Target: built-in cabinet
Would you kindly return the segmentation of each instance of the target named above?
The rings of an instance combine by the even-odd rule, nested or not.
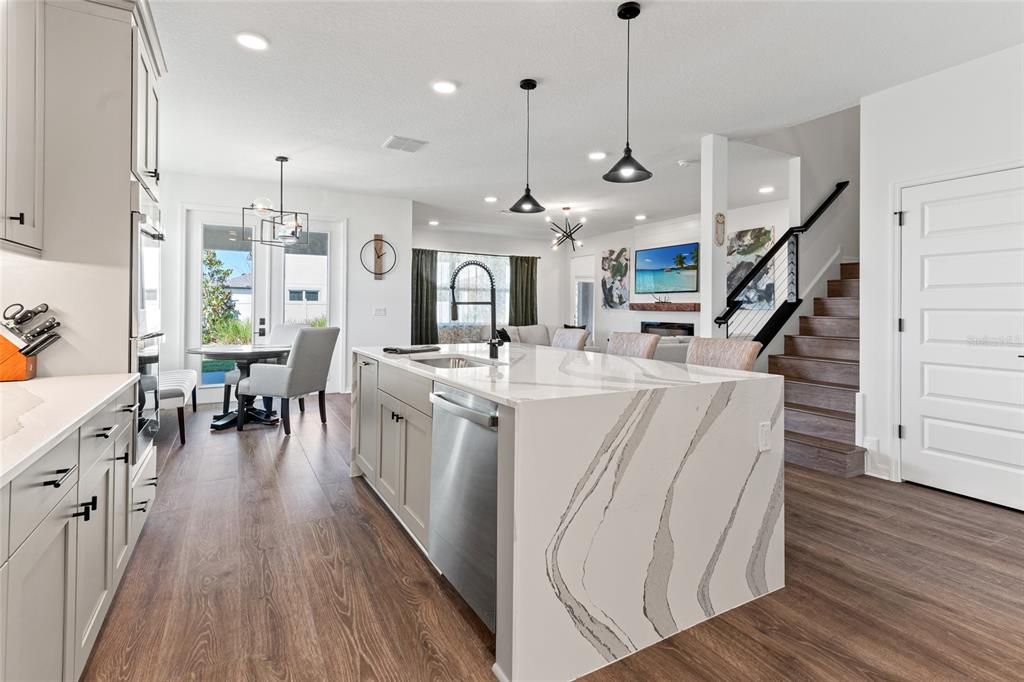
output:
[[[356,424],[353,457],[365,478],[372,486],[376,486],[380,459],[380,418],[377,402],[378,381],[377,377],[378,365],[376,361],[357,355],[354,367],[357,404],[366,407],[358,410],[358,423]]]
[[[80,677],[147,514],[132,514],[132,507],[150,507],[156,491],[155,450],[143,454],[134,482],[129,479],[135,439],[135,412],[124,412],[124,406],[134,404],[134,385],[103,406],[97,414],[39,458],[0,491],[0,643],[0,680],[75,680]]]
[[[82,205],[78,197],[64,196],[68,181],[60,169],[68,165],[68,173],[83,173],[77,159],[64,142],[69,125],[76,136],[84,133],[73,107],[48,101],[46,64],[48,56],[72,55],[80,64],[104,68],[82,49],[88,45],[88,40],[66,39],[49,39],[47,21],[53,6],[78,14],[80,36],[92,30],[88,17],[102,21],[112,19],[131,22],[131,45],[124,44],[124,59],[131,58],[131,102],[125,101],[124,115],[130,105],[131,125],[92,131],[93,141],[110,132],[130,140],[130,170],[155,200],[159,199],[160,169],[159,137],[160,117],[159,79],[165,69],[159,46],[154,46],[155,34],[147,2],[124,3],[125,10],[112,7],[116,3],[60,0],[4,0],[0,2],[0,156],[0,218],[0,244],[41,252],[44,245],[44,212],[58,231],[64,229],[62,215],[51,215],[51,207],[66,204]],[[117,93],[97,82],[97,92],[103,96],[103,107],[113,107],[118,101]],[[52,184],[55,191],[50,203],[44,205],[44,194]],[[75,151],[88,155],[88,144]],[[47,149],[48,132],[56,134]],[[64,83],[49,83],[50,87],[64,88]],[[68,75],[59,69],[58,81]]]
[[[0,75],[0,86],[4,94],[0,108],[0,151],[4,152],[0,172],[0,211],[4,219],[0,229],[0,237],[7,242],[41,251],[43,244],[42,221],[43,103],[43,66],[44,2],[8,1],[0,2]]]
[[[159,200],[160,171],[159,166],[159,140],[160,102],[157,83],[158,75],[154,67],[154,62],[143,36],[141,27],[133,21],[133,53],[132,172],[139,181],[150,193],[154,199]]]
[[[433,384],[428,380],[388,366],[381,366],[374,360],[357,355],[355,364],[358,396],[358,419],[355,437],[355,460],[365,479],[423,548],[427,549],[430,493],[430,475],[432,440],[432,416],[429,397]]]

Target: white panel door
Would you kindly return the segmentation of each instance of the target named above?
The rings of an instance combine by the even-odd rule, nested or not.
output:
[[[904,427],[901,455],[902,479],[1024,510],[1024,169],[1018,168],[907,188],[900,193],[905,222],[902,231],[902,315],[906,332],[901,335],[901,421]]]

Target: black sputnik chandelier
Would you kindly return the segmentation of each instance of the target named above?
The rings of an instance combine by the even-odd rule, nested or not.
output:
[[[586,222],[586,217],[581,217],[578,222],[574,224],[569,214],[571,209],[567,206],[562,208],[563,214],[561,225],[549,216],[545,217],[545,221],[549,223],[549,227],[556,235],[552,242],[552,250],[557,251],[562,244],[567,242],[570,243],[572,249],[575,253],[577,247],[583,247],[583,242],[575,236],[583,227]]]

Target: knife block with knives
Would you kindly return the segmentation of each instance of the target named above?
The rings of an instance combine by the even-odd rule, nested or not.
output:
[[[19,381],[29,380],[36,377],[37,357],[33,355],[27,357],[21,353],[18,346],[0,335],[0,382]]]

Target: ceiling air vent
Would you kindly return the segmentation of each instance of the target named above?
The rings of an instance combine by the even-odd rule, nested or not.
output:
[[[413,153],[418,151],[428,142],[411,138],[392,135],[382,144],[382,148]]]

